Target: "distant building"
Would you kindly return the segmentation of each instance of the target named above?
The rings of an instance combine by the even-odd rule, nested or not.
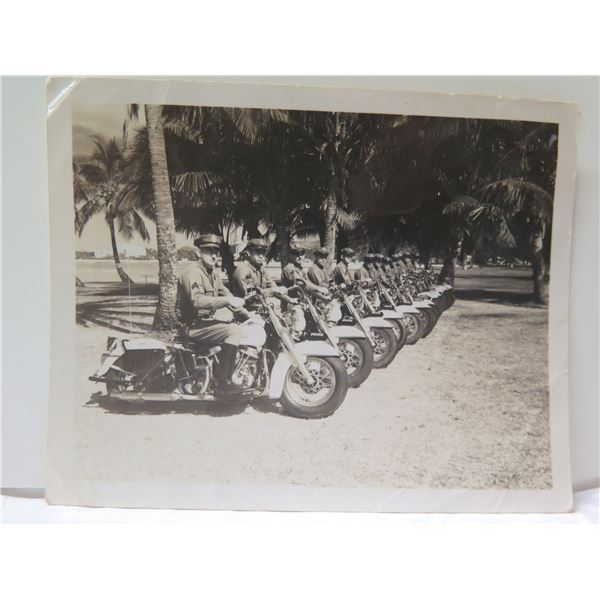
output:
[[[76,259],[91,259],[95,258],[95,253],[92,251],[76,251]]]
[[[94,258],[99,259],[103,259],[112,257],[112,252],[105,250],[95,250],[94,253]]]

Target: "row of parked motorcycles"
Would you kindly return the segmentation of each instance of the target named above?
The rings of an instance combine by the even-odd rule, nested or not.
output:
[[[433,272],[421,269],[396,277],[383,277],[341,284],[329,283],[327,300],[311,296],[300,282],[287,290],[288,296],[295,297],[297,302],[293,312],[279,310],[277,302],[262,289],[252,289],[246,300],[256,308],[250,320],[253,325],[261,324],[265,335],[261,340],[254,334],[240,344],[233,378],[245,391],[234,399],[250,403],[266,398],[279,403],[287,414],[300,418],[312,419],[326,417],[334,413],[344,401],[349,388],[359,387],[373,370],[387,367],[405,345],[413,345],[430,334],[442,313],[455,303],[452,286],[434,284]],[[109,336],[101,367],[90,379],[105,384],[109,399],[128,402],[171,401],[233,401],[216,395],[214,374],[220,348],[195,348],[182,339],[169,342],[149,338],[119,339]]]

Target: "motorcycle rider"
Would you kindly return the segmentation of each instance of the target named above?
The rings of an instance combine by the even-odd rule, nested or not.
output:
[[[291,261],[283,268],[282,275],[282,284],[288,288],[299,283],[304,286],[305,291],[311,295],[320,299],[325,300],[329,299],[329,293],[326,287],[314,284],[305,274],[302,267],[302,259],[305,254],[305,250],[297,245],[292,245],[290,251]]]
[[[352,274],[350,273],[349,266],[355,255],[353,248],[346,247],[341,250],[341,258],[337,265],[334,268],[332,274],[335,283],[340,284],[350,284],[353,280]]]
[[[195,345],[207,348],[219,345],[221,349],[219,356],[219,368],[215,374],[218,390],[224,392],[239,391],[240,387],[231,381],[235,367],[238,347],[243,333],[245,338],[251,334],[251,325],[244,334],[243,326],[225,318],[231,316],[228,311],[219,311],[219,309],[229,309],[237,321],[244,321],[249,315],[243,308],[244,304],[242,299],[232,295],[223,284],[219,271],[215,268],[223,239],[219,236],[212,234],[198,236],[194,243],[197,249],[198,260],[190,263],[180,274],[178,280],[176,310],[181,330],[185,337]]]
[[[374,255],[371,253],[367,253],[369,254],[364,255],[362,265],[354,273],[354,279],[357,281],[369,281],[372,279],[369,270],[369,266],[372,262]]]
[[[315,257],[313,265],[310,266],[307,273],[307,278],[314,284],[318,286],[325,286],[330,279],[330,275],[325,265],[329,255],[329,251],[324,246],[315,251]]]
[[[398,252],[392,255],[392,263],[395,276],[396,280],[400,280],[401,276],[406,273],[407,270],[405,266],[402,261],[402,254]]]
[[[245,297],[253,287],[262,289],[267,297],[273,296],[294,305],[296,300],[287,296],[285,288],[277,286],[264,267],[269,244],[266,240],[256,238],[248,241],[243,253],[244,260],[237,267],[234,272],[232,277],[231,288],[234,295],[241,298]],[[251,310],[254,307],[248,306]]]

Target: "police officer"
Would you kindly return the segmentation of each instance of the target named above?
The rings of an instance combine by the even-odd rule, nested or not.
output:
[[[230,380],[235,368],[237,351],[243,331],[241,324],[225,320],[224,315],[220,317],[215,314],[219,309],[229,309],[237,320],[243,320],[249,316],[243,307],[243,300],[232,295],[224,285],[216,265],[222,240],[218,235],[208,234],[197,238],[193,243],[197,248],[198,260],[189,263],[179,274],[176,309],[181,328],[188,339],[196,345],[208,348],[217,345],[221,346],[219,357],[220,369],[215,373],[220,391],[235,391],[240,389]]]
[[[407,272],[414,270],[414,268],[411,262],[411,253],[407,252],[403,252],[402,258],[407,270]]]
[[[314,284],[318,286],[325,286],[330,278],[328,271],[326,267],[326,262],[329,255],[329,252],[324,246],[315,251],[315,259],[313,265],[310,266],[307,273],[307,278]]]
[[[363,258],[363,262],[359,269],[354,272],[354,279],[358,281],[368,281],[372,279],[371,274],[369,271],[369,268],[372,263],[374,256],[375,255],[371,253],[367,253]]]
[[[399,278],[407,272],[407,268],[404,264],[402,260],[402,254],[398,252],[392,256],[396,277]]]
[[[302,267],[302,259],[305,254],[305,250],[299,246],[293,245],[290,249],[290,255],[291,261],[283,268],[282,275],[282,282],[285,287],[290,287],[299,283],[304,284],[304,288],[306,292],[318,298],[325,300],[329,298],[329,294],[326,287],[315,285],[305,274]]]
[[[341,250],[341,259],[335,267],[334,267],[332,275],[334,280],[337,284],[348,284],[352,282],[353,278],[349,269],[349,265],[352,261],[355,255],[353,248],[346,247]]]
[[[297,301],[286,295],[285,288],[277,286],[264,267],[269,244],[263,239],[257,238],[249,240],[243,252],[244,260],[238,265],[233,274],[231,285],[232,291],[234,295],[242,298],[249,294],[252,288],[259,288],[264,291],[266,297],[273,296],[295,305]]]
[[[385,258],[383,254],[374,254],[373,265],[373,271],[375,275],[379,278],[386,279],[386,274],[384,268]]]

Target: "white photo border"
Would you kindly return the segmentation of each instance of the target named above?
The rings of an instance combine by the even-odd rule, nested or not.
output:
[[[302,86],[212,82],[198,80],[106,78],[61,78],[48,81],[48,116],[47,120],[50,216],[50,344],[51,348],[46,497],[50,504],[93,506],[243,510],[405,512],[564,512],[572,510],[572,491],[570,470],[568,385],[569,283],[572,222],[575,192],[578,110],[575,104],[529,99],[512,99],[488,96]],[[549,345],[548,367],[550,398],[550,432],[553,488],[545,490],[507,490],[348,488],[329,487],[204,484],[174,484],[169,482],[113,481],[88,481],[75,477],[75,444],[76,368],[75,280],[75,237],[72,230],[73,212],[71,106],[83,104],[170,104],[399,114],[467,118],[484,118],[559,123],[559,141],[552,237],[548,341]]]

